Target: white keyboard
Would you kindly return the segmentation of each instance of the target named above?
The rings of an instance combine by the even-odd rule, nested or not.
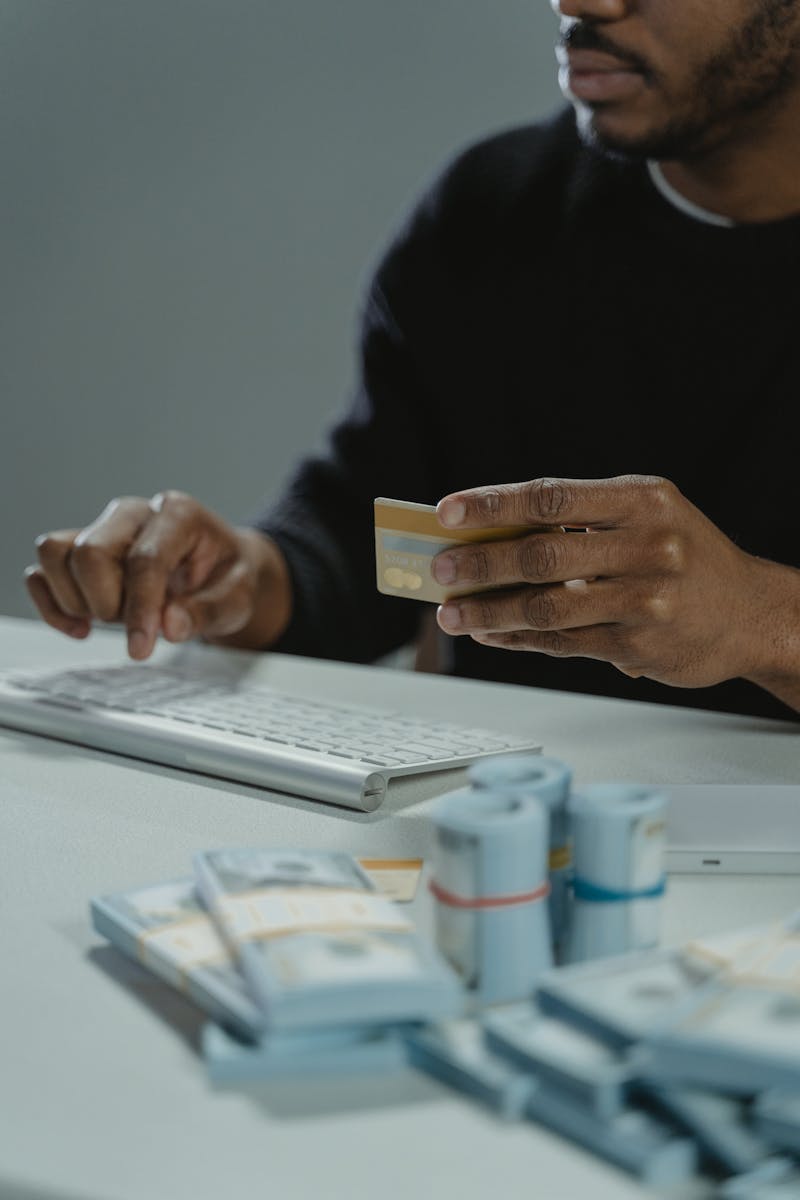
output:
[[[376,809],[386,794],[387,781],[392,777],[460,768],[488,755],[542,750],[540,744],[529,739],[507,738],[489,730],[420,720],[397,712],[303,698],[252,683],[225,682],[155,666],[129,665],[68,670],[9,670],[0,672],[0,724],[95,747],[366,811]]]

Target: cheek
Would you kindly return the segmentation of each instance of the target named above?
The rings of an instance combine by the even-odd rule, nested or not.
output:
[[[738,18],[745,18],[738,9],[750,7],[751,0],[706,0],[643,0],[640,13],[649,33],[644,53],[654,72],[656,89],[670,99],[691,99],[691,92],[696,80],[703,75],[704,69],[727,45]]]

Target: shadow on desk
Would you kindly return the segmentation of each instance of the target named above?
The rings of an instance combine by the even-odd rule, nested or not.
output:
[[[360,1078],[278,1079],[260,1084],[240,1085],[234,1090],[267,1116],[279,1120],[311,1119],[435,1102],[445,1095],[445,1090],[409,1068],[392,1074],[371,1075]],[[87,960],[139,1002],[181,1038],[197,1058],[199,1086],[210,1090],[200,1052],[201,1034],[207,1018],[196,1006],[111,946],[94,946],[86,953]],[[38,1200],[39,1194],[31,1191],[30,1200]],[[5,1194],[0,1189],[0,1200],[5,1200]],[[27,1193],[19,1200],[28,1200]]]
[[[0,1175],[0,1200],[95,1200],[86,1193],[66,1193],[59,1187],[57,1192],[7,1178]],[[97,1200],[101,1200],[98,1195]]]

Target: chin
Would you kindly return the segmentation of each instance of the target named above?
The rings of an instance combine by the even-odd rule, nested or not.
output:
[[[706,151],[715,144],[712,131],[701,122],[682,119],[678,117],[658,119],[622,110],[622,106],[592,108],[574,103],[577,128],[583,142],[607,156],[618,160],[636,162],[647,160],[687,160]]]
[[[660,128],[614,113],[590,109],[582,105],[576,109],[578,133],[583,143],[609,157],[628,162],[642,162],[649,158],[672,158],[676,148],[667,128]]]
[[[660,139],[655,131],[623,114],[591,108],[581,104],[575,106],[577,128],[582,141],[587,145],[611,157],[629,161],[639,161],[652,157],[654,148],[658,146]]]

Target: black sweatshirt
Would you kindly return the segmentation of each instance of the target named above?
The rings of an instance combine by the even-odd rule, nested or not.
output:
[[[293,620],[276,650],[366,663],[413,639],[426,606],[376,591],[372,502],[379,495],[430,503],[457,489],[540,477],[603,478],[632,473],[665,476],[745,551],[798,567],[798,421],[800,218],[722,228],[684,214],[657,191],[645,165],[614,162],[580,144],[570,108],[543,122],[497,135],[460,153],[429,189],[385,254],[368,292],[361,327],[359,387],[349,412],[333,429],[325,452],[301,463],[279,503],[254,523],[274,537],[287,557],[296,593]],[[467,637],[445,639],[453,674],[511,683],[792,719],[792,710],[755,686],[738,679],[705,689],[683,689],[625,676],[605,662],[483,647]]]

